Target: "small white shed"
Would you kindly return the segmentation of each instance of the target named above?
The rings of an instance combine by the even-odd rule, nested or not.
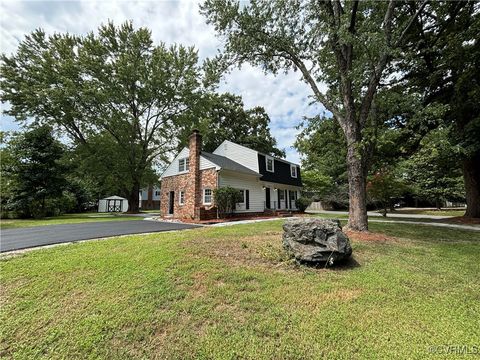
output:
[[[117,196],[111,196],[106,198],[99,200],[98,208],[98,212],[127,212],[128,210],[128,200],[124,198]]]

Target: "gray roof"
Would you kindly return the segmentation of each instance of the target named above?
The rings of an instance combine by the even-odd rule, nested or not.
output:
[[[204,152],[202,150],[201,155],[202,156],[224,170],[228,170],[256,176],[260,176],[262,175],[226,157],[215,154]]]

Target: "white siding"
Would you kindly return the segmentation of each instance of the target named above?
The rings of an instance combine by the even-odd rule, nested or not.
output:
[[[178,160],[189,156],[189,149],[185,147],[174,159],[166,169],[162,175],[161,174],[161,178],[165,177],[179,174],[178,169]]]
[[[219,174],[219,186],[222,187],[228,186],[239,189],[249,189],[249,210],[245,210],[239,209],[234,212],[260,212],[264,211],[264,200],[265,194],[261,184],[257,177],[247,176],[238,173],[222,171]]]
[[[212,153],[224,156],[254,171],[259,173],[258,160],[258,155],[257,151],[253,150],[226,140]]]
[[[202,156],[200,156],[200,170],[202,170],[212,168],[217,168],[217,166],[209,160],[205,158]]]
[[[158,187],[154,187],[153,189],[152,196],[152,200],[160,200],[161,196],[160,188]],[[156,192],[158,192],[158,195],[156,195]]]

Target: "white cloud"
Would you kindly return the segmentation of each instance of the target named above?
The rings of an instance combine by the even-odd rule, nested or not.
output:
[[[221,45],[221,41],[216,37],[213,28],[207,25],[204,18],[199,14],[198,3],[186,0],[181,2],[169,1],[87,1],[83,2],[71,1],[29,1],[25,2],[13,1],[1,1],[0,10],[2,15],[0,32],[1,42],[1,52],[11,54],[25,35],[40,27],[50,34],[56,32],[68,32],[81,35],[97,29],[99,25],[110,20],[118,24],[131,19],[136,27],[145,27],[151,29],[154,42],[177,43],[194,46],[198,49],[200,58],[213,56]],[[270,74],[266,75],[259,69],[245,64],[241,70],[237,69],[228,74],[220,87],[220,91],[228,91],[242,96],[246,107],[264,106],[272,121],[271,129],[278,142],[279,146],[287,150],[287,158],[291,161],[299,161],[298,154],[291,147],[298,132],[295,128],[304,116],[313,116],[324,109],[319,106],[309,106],[311,90],[302,82],[298,73],[283,74],[276,76]],[[2,127],[11,128],[12,119],[2,116]]]

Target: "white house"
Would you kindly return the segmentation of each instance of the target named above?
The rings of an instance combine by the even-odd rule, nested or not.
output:
[[[208,153],[201,150],[201,136],[197,130],[190,136],[189,147],[182,150],[174,159],[161,176],[161,210],[163,215],[181,218],[192,218],[197,219],[209,217],[208,211],[214,207],[213,198],[213,189],[228,186],[239,189],[243,196],[243,201],[237,204],[235,210],[237,214],[246,213],[250,214],[284,210],[296,210],[295,200],[299,197],[302,186],[300,166],[285,160],[267,155],[230,141],[225,141],[212,153]]]

